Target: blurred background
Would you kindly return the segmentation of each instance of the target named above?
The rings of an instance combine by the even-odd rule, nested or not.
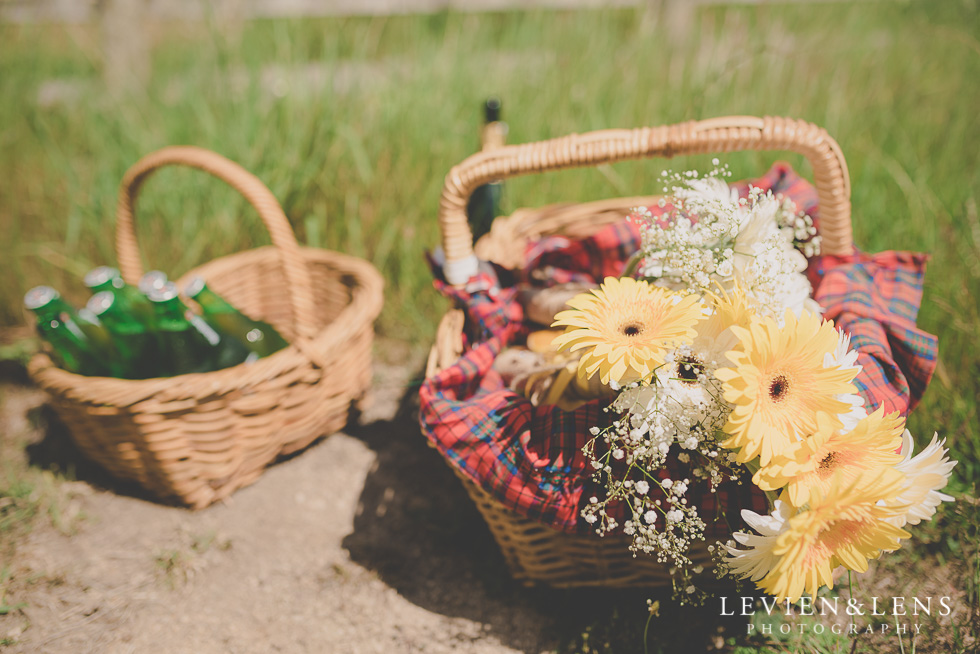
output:
[[[980,394],[980,221],[977,208],[980,87],[980,4],[975,0],[788,1],[390,0],[0,0],[0,342],[9,355],[24,332],[23,293],[36,284],[51,284],[78,305],[86,300],[80,277],[99,264],[114,264],[114,214],[118,180],[140,156],[168,144],[192,144],[214,149],[258,175],[279,198],[301,243],[348,252],[374,262],[386,279],[386,306],[377,326],[382,360],[429,347],[445,303],[434,292],[422,252],[439,244],[436,211],[443,178],[450,167],[478,149],[484,98],[500,96],[510,144],[603,128],[649,126],[734,114],[785,115],[819,123],[839,142],[850,166],[855,242],[865,251],[914,250],[932,254],[918,325],[939,336],[941,358],[935,380],[909,425],[921,440],[938,429],[960,462],[954,472],[956,489],[969,490],[980,471],[977,401]],[[253,210],[221,183],[187,170],[167,170],[154,177],[141,195],[137,222],[146,266],[164,270],[173,278],[212,258],[269,242]],[[649,161],[507,181],[503,209],[657,192],[660,170],[704,165],[706,157]],[[810,175],[802,157],[755,153],[724,156],[737,178],[761,175],[778,156]],[[934,535],[930,552],[963,549]]]
[[[855,239],[864,250],[909,249],[933,254],[919,325],[940,336],[942,363],[917,425],[923,433],[942,425],[959,446],[979,455],[976,406],[980,374],[975,336],[980,326],[980,226],[976,208],[980,45],[980,17],[975,0],[847,2],[715,2],[544,0],[539,2],[419,0],[224,0],[209,2],[146,0],[3,0],[0,4],[0,259],[0,326],[23,325],[22,295],[32,285],[48,283],[79,304],[86,298],[79,278],[95,265],[114,264],[114,211],[117,186],[126,168],[147,152],[169,144],[194,144],[215,150],[253,171],[278,196],[301,242],[367,257],[387,278],[386,305],[378,333],[425,347],[445,305],[433,290],[422,252],[438,244],[436,212],[442,181],[450,167],[478,149],[483,99],[492,94],[501,98],[512,144],[602,128],[653,125],[732,114],[785,115],[818,123],[840,142],[850,167]],[[211,258],[269,242],[255,215],[233,192],[191,170],[165,170],[145,186],[137,218],[146,264],[176,277]],[[682,170],[705,160],[650,161],[526,178],[508,183],[503,209],[656,192],[655,177],[664,166]],[[791,155],[746,154],[725,156],[737,178],[762,174],[778,155],[809,174],[805,160]]]

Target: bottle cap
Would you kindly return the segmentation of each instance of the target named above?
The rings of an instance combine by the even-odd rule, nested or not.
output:
[[[487,98],[484,105],[485,117],[486,122],[495,122],[500,120],[501,110],[501,103],[500,99],[492,95],[491,97]]]
[[[118,269],[107,266],[100,266],[86,273],[84,280],[85,285],[90,288],[101,285],[109,281],[120,277],[120,273]]]
[[[53,287],[43,285],[32,288],[25,294],[24,301],[25,307],[30,310],[36,310],[42,308],[61,296]]]
[[[197,276],[191,279],[184,287],[184,295],[190,298],[194,298],[204,290],[206,283],[202,277]]]
[[[145,295],[149,293],[152,289],[161,287],[168,282],[168,278],[166,274],[158,270],[153,270],[144,274],[141,278],[138,284],[138,289]]]
[[[147,296],[150,301],[156,303],[166,302],[178,296],[178,290],[176,284],[168,281],[160,287],[151,289]]]
[[[89,299],[86,305],[87,309],[97,316],[103,315],[115,302],[115,295],[110,291],[103,291],[95,294]]]

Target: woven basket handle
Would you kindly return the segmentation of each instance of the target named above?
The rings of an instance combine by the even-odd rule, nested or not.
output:
[[[476,188],[491,181],[540,172],[604,164],[656,156],[668,158],[680,155],[748,150],[789,150],[805,155],[812,165],[819,202],[823,253],[840,255],[852,253],[850,206],[850,182],[845,160],[837,143],[824,129],[804,121],[778,117],[732,116],[651,128],[605,130],[567,136],[546,141],[502,147],[474,154],[453,168],[446,177],[440,202],[439,220],[446,260],[445,276],[450,283],[463,284],[476,269],[471,233],[466,216],[467,201]]]
[[[272,242],[279,250],[282,267],[289,287],[287,291],[290,298],[295,332],[302,341],[309,341],[315,333],[314,308],[311,280],[290,224],[275,197],[259,179],[237,164],[211,151],[192,146],[175,146],[164,148],[143,157],[126,172],[121,184],[117,206],[117,222],[116,245],[121,274],[127,282],[135,285],[143,273],[143,269],[136,235],[134,217],[135,203],[142,184],[155,171],[168,165],[179,165],[202,170],[222,180],[239,192],[256,210],[270,233]]]

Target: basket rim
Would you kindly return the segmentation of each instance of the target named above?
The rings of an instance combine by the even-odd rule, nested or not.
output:
[[[469,197],[480,185],[519,176],[571,168],[590,167],[621,161],[653,157],[671,158],[678,155],[716,153],[744,150],[789,150],[805,155],[813,169],[813,180],[821,210],[823,249],[828,254],[848,255],[853,251],[850,196],[851,188],[847,164],[840,146],[824,129],[810,122],[785,117],[725,116],[712,119],[633,129],[608,129],[485,150],[472,155],[452,168],[445,178],[439,206],[440,235],[447,264],[445,274],[449,283],[462,286],[477,267],[472,236],[465,211]]]
[[[312,363],[295,339],[281,350],[255,361],[213,371],[143,379],[131,379],[82,375],[59,368],[47,353],[41,352],[33,356],[28,367],[30,375],[43,389],[83,402],[104,406],[130,406],[175,389],[177,397],[192,397],[199,394],[222,395],[260,385],[264,381]],[[383,278],[370,262],[353,256],[325,249],[301,246],[305,260],[328,260],[357,281],[351,292],[351,299],[329,324],[318,330],[311,342],[317,352],[328,352],[331,347],[341,347],[366,326],[370,326],[380,312],[382,305]],[[271,244],[219,257],[194,268],[181,276],[180,282],[193,276],[201,269],[222,262],[264,254],[278,255],[278,249]],[[117,395],[126,392],[126,402],[105,395]]]

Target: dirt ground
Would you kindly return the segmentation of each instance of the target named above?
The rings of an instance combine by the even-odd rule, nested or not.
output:
[[[555,623],[563,613],[537,591],[526,591],[512,583],[487,531],[461,487],[437,454],[424,444],[408,401],[400,403],[411,368],[381,370],[385,383],[398,392],[376,392],[376,401],[359,426],[330,436],[299,455],[270,468],[258,482],[236,493],[230,500],[198,512],[161,505],[141,496],[138,489],[120,486],[80,462],[66,490],[67,512],[75,517],[75,533],[67,536],[47,523],[34,528],[19,546],[13,561],[4,562],[11,576],[6,604],[24,606],[0,618],[0,636],[17,641],[4,650],[9,652],[194,653],[336,652],[341,653],[406,652],[542,652],[556,647]],[[56,429],[28,450],[35,463],[69,465],[79,455]],[[23,428],[15,420],[44,402],[41,392],[22,388],[12,400],[8,390],[8,428]]]
[[[65,429],[45,405],[45,394],[22,380],[12,384],[5,370],[0,376],[0,436],[10,442],[27,441],[26,460],[13,463],[19,469],[70,470],[71,481],[48,481],[42,490],[56,499],[51,517],[39,517],[30,530],[18,536],[12,558],[0,561],[0,653],[180,654],[461,652],[478,654],[609,651],[609,632],[630,651],[641,651],[648,593],[637,591],[569,591],[523,587],[513,581],[485,523],[440,455],[427,446],[417,424],[417,381],[421,376],[421,358],[408,365],[376,365],[372,404],[358,423],[269,468],[256,483],[235,493],[229,500],[197,512],[156,502],[137,487],[114,480],[78,453]]]
[[[136,487],[118,484],[81,456],[57,421],[44,409],[45,394],[27,385],[3,383],[0,387],[0,437],[29,442],[21,468],[72,470],[75,481],[50,482],[57,510],[18,538],[12,559],[0,561],[0,650],[4,653],[137,654],[364,653],[545,653],[642,652],[648,592],[526,588],[514,583],[484,522],[441,457],[425,444],[416,422],[418,366],[375,366],[375,402],[358,423],[269,468],[256,483],[235,493],[229,500],[197,512],[153,502]],[[650,623],[650,652],[716,652],[730,635],[745,634],[745,618],[719,618],[715,604],[691,611],[664,603],[665,613]],[[963,624],[980,616],[961,593],[949,591],[964,569],[922,560],[913,577],[930,582],[929,596],[953,594]],[[867,575],[868,594],[886,597],[908,591],[908,575],[884,571]],[[939,634],[952,633],[949,624],[933,626],[922,652],[947,651]],[[875,639],[859,651],[898,651],[895,640]]]

